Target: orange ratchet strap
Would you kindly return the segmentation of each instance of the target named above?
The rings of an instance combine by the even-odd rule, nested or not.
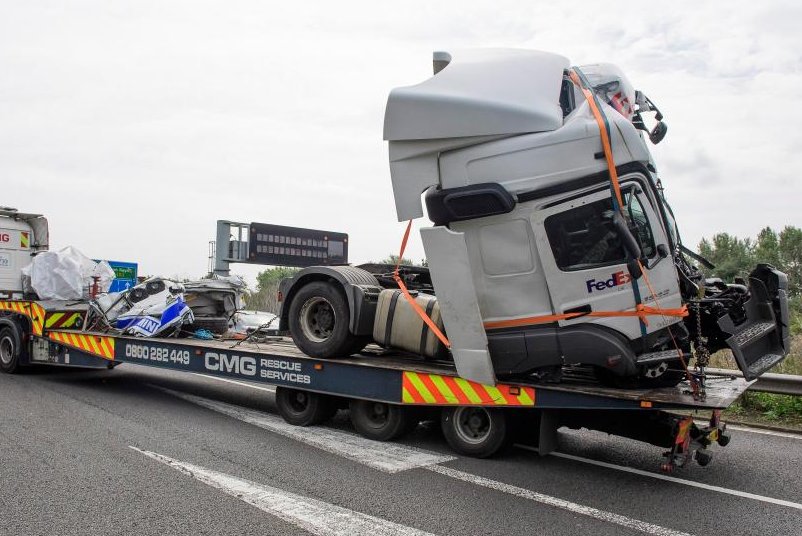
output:
[[[534,324],[556,322],[562,320],[567,320],[579,317],[638,317],[648,326],[648,321],[647,317],[651,315],[685,317],[689,314],[686,306],[674,309],[662,309],[638,304],[634,310],[622,311],[599,311],[567,313],[551,315],[545,315],[507,320],[491,321],[483,323],[486,329],[492,329],[514,327]]]
[[[578,75],[574,70],[570,70],[569,75],[574,84],[582,91],[595,118],[599,127],[601,140],[611,182],[616,201],[618,202],[618,209],[622,211],[624,205],[612,152],[610,139],[609,138],[607,128],[605,128],[606,121],[596,103],[591,90],[583,85]]]
[[[409,220],[407,227],[405,231],[401,246],[397,264],[393,273],[393,277],[405,298],[420,317],[437,337],[447,348],[451,348],[450,342],[435,323],[417,303],[411,295],[399,274],[399,270],[408,240],[413,220]]]
[[[662,309],[642,264],[638,261],[639,266],[657,307],[652,307],[637,303],[633,310],[623,311],[602,311],[580,312],[538,316],[515,319],[484,322],[484,327],[488,329],[514,327],[534,324],[555,322],[584,316],[595,317],[638,317],[643,326],[648,326],[648,316],[655,315],[664,317],[671,316],[684,317],[688,316],[687,304],[675,309]],[[569,73],[570,78],[582,92],[598,125],[613,192],[614,204],[619,211],[623,210],[624,204],[611,147],[611,143],[606,126],[607,122],[598,107],[590,89],[585,87],[577,73],[572,69]],[[638,282],[633,281],[633,289],[636,293],[636,300],[640,302],[636,287]],[[682,355],[677,347],[681,360]]]

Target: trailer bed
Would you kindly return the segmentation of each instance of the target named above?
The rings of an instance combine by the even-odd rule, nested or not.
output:
[[[60,365],[107,366],[128,363],[217,375],[247,381],[292,387],[320,393],[400,404],[441,406],[463,404],[515,407],[582,409],[679,409],[714,410],[728,408],[752,383],[739,378],[721,377],[708,379],[704,398],[694,397],[689,385],[684,381],[675,387],[651,389],[623,389],[607,387],[587,378],[569,375],[559,384],[517,380],[492,386],[484,386],[458,378],[454,365],[448,362],[424,360],[417,356],[390,351],[371,345],[359,354],[347,358],[331,359],[312,358],[302,353],[289,338],[273,337],[263,342],[161,338],[141,338],[71,330],[52,330],[44,333],[49,347],[32,360]]]

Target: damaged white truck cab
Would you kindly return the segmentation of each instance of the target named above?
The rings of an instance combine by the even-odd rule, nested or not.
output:
[[[756,377],[784,358],[788,350],[787,276],[767,265],[759,265],[747,285],[706,281],[688,260],[644,138],[657,144],[667,132],[659,111],[646,96],[635,91],[617,67],[602,64],[573,69],[563,56],[543,52],[514,50],[486,50],[434,55],[435,76],[417,85],[392,90],[387,105],[383,135],[389,143],[391,177],[399,222],[423,216],[421,193],[434,226],[420,230],[432,285],[418,287],[436,294],[436,307],[449,340],[451,356],[460,377],[491,385],[500,377],[534,377],[558,382],[564,365],[591,366],[601,380],[619,384],[673,385],[681,380],[693,346],[698,354],[729,346],[747,378]],[[392,347],[390,329],[415,329],[423,338],[431,335],[419,318],[394,327],[393,312],[410,308],[403,298],[392,303],[379,280],[355,267],[308,268],[283,284],[282,330],[289,328],[297,344],[308,354],[323,357],[347,354],[365,344],[370,333],[377,342]],[[649,132],[641,114],[655,112],[656,126]]]

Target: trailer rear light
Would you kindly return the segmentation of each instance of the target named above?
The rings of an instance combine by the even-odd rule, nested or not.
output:
[[[520,387],[516,386],[510,386],[509,389],[509,394],[515,396],[519,396],[521,392]]]
[[[644,401],[640,401],[640,407],[643,408],[652,408],[652,402],[643,400]]]

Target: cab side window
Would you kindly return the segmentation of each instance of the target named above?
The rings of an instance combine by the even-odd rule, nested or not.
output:
[[[620,239],[612,223],[613,206],[610,197],[601,200],[574,207],[546,218],[544,225],[557,266],[564,271],[584,270],[603,266],[627,263],[627,256]],[[624,194],[625,209],[632,233],[639,239],[644,257],[653,257],[656,251],[653,234],[642,205],[631,189]]]

